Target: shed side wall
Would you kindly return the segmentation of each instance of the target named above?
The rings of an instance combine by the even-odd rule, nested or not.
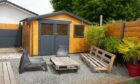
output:
[[[22,35],[22,44],[23,48],[25,48],[31,55],[31,47],[30,49],[31,45],[31,41],[30,40],[31,38],[30,33],[31,35],[30,31],[31,33],[30,27],[32,26],[27,25],[26,22],[23,22],[23,26]]]

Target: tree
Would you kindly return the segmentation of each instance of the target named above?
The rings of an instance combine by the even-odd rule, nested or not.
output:
[[[72,12],[72,0],[51,0],[51,2],[53,6],[53,8],[56,10],[54,11],[66,10],[70,12]]]
[[[99,21],[99,18],[101,14],[104,16],[104,21],[107,21],[111,19],[112,21],[112,19],[116,20],[120,20],[120,19],[124,18],[128,21],[137,19],[138,18],[139,18],[140,13],[139,9],[140,11],[140,0],[51,0],[53,6],[56,11],[62,10],[66,10],[71,12],[84,18],[91,21],[97,21],[95,22]]]

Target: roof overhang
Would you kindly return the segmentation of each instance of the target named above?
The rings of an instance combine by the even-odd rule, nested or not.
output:
[[[48,18],[47,17],[58,15],[61,14],[68,14],[68,15],[73,17],[85,23],[92,25],[93,23],[80,17],[76,15],[74,15],[74,14],[64,10],[65,11],[60,11],[47,14],[36,16],[27,18],[21,21],[28,21],[38,19]]]

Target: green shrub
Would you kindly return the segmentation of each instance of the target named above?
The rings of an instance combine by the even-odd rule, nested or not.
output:
[[[107,37],[103,39],[102,39],[100,43],[100,47],[101,47],[105,50],[112,53],[117,53],[118,52],[117,48],[118,44],[119,46],[120,40],[114,37]]]
[[[102,26],[92,26],[86,30],[85,33],[85,38],[86,36],[88,43],[89,41],[90,46],[91,45],[99,46],[98,45],[101,39],[105,38],[105,28]]]

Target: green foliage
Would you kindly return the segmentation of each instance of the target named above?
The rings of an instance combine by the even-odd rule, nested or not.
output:
[[[101,40],[103,41],[100,42],[100,46],[104,48],[103,49],[109,52],[113,53],[117,53],[118,52],[117,48],[120,42],[120,40],[116,38],[112,37],[107,37]]]
[[[51,4],[52,2],[53,8],[56,10],[54,11],[66,10],[72,12],[72,0],[50,0]]]
[[[102,26],[92,26],[85,31],[85,36],[87,39],[90,45],[94,45],[98,46],[101,39],[103,39],[105,36],[105,28]]]
[[[134,80],[124,83],[125,84],[140,84],[140,79],[136,80]]]
[[[140,61],[140,43],[139,39],[135,37],[133,39],[132,37],[130,38],[124,39],[122,43],[119,44],[118,49],[119,53],[122,53],[123,55],[124,60],[127,61],[132,61],[135,65],[139,59]]]
[[[105,21],[107,21],[108,17],[110,19],[116,20],[119,20],[123,18],[124,18],[128,21],[129,20],[134,20],[138,18],[139,18],[140,12],[140,11],[137,10],[140,10],[140,0],[51,0],[53,7],[56,10],[54,11],[65,10],[75,13],[73,14],[76,14],[88,20],[93,21],[99,21],[99,18],[102,13],[104,20]]]

